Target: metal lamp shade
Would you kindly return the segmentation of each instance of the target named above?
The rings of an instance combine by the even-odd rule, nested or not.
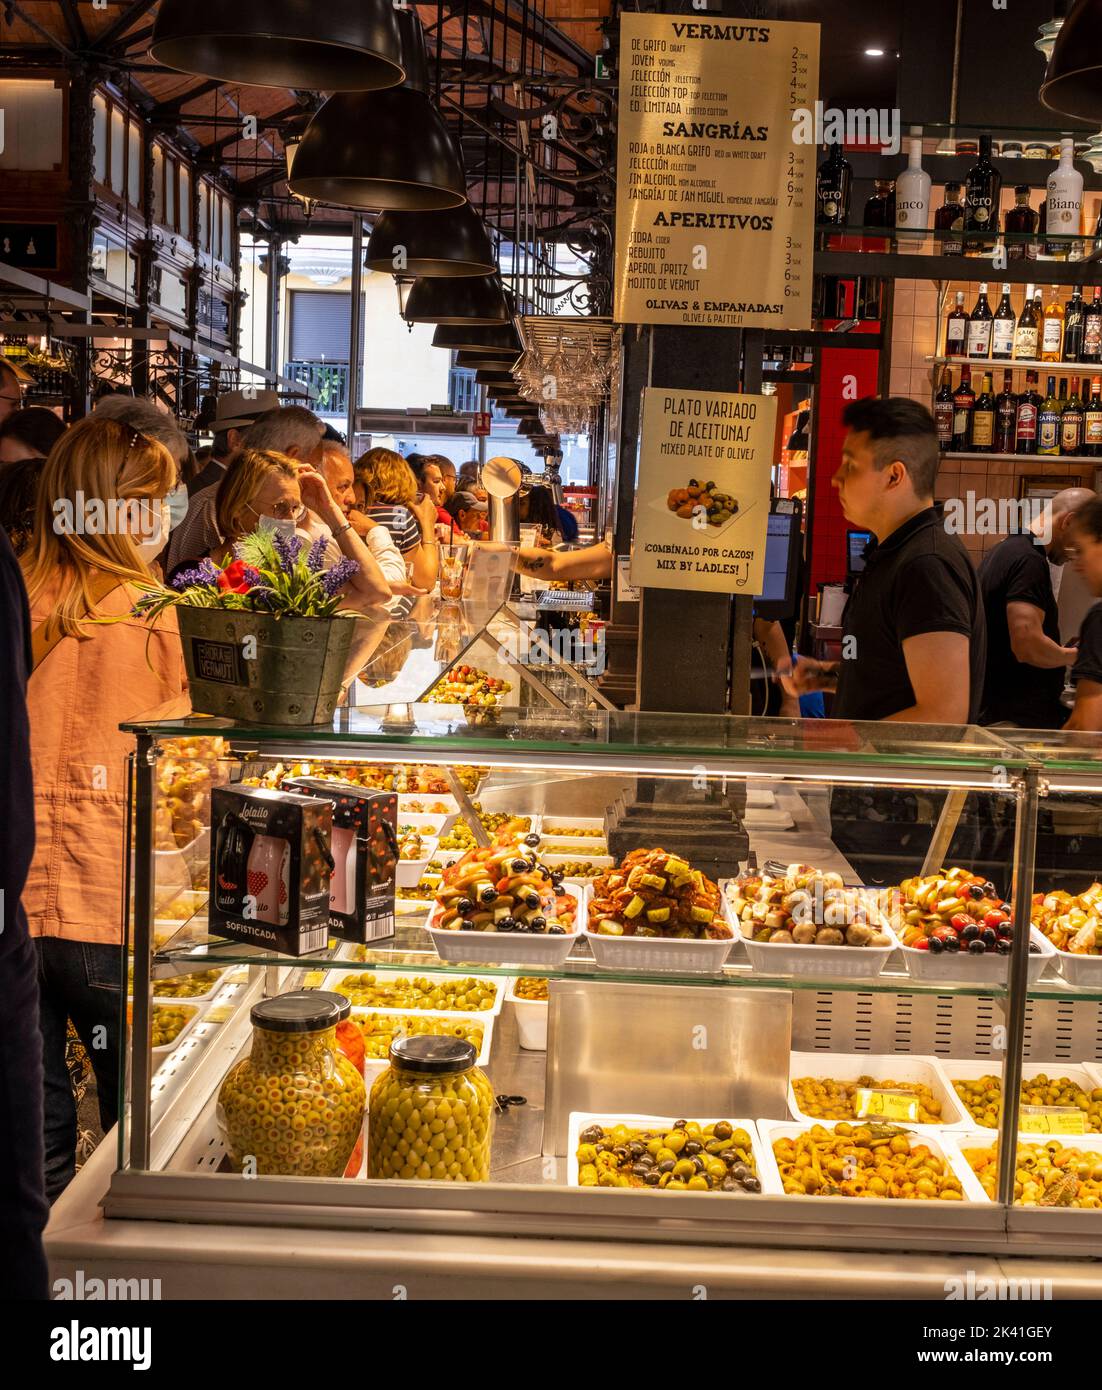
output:
[[[525,436],[537,436],[543,433],[543,428],[541,422],[537,419],[533,419],[527,418],[520,421],[518,425],[518,433]]]
[[[476,371],[476,384],[485,385],[492,388],[502,388],[506,390],[514,389],[515,383],[511,373],[506,370],[483,369]]]
[[[489,237],[481,217],[466,203],[458,207],[439,212],[420,214],[385,212],[376,220],[366,248],[365,268],[382,272],[434,277],[461,277],[492,274],[498,270]]]
[[[405,78],[396,10],[390,0],[325,0],[323,23],[314,0],[163,0],[156,16],[150,50],[154,60],[171,68],[222,81],[252,85],[330,91],[366,91],[393,87]]]
[[[467,325],[504,326],[510,319],[500,279],[494,275],[456,277],[428,277],[417,279],[410,293],[405,316],[407,322],[457,326]]]
[[[458,351],[455,366],[461,368],[478,370],[483,369],[494,371],[510,370],[519,359],[518,354],[510,350],[474,349]]]
[[[1058,31],[1039,96],[1042,103],[1053,111],[1097,124],[1102,120],[1102,0],[1078,0]]]
[[[511,322],[490,326],[480,326],[468,322],[461,325],[439,325],[434,333],[432,346],[452,350],[481,351],[488,348],[495,351],[510,352],[516,357],[524,351],[515,325]]]

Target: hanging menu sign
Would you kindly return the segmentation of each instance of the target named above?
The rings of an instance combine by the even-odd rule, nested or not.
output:
[[[818,86],[819,25],[808,23],[742,21],[628,13],[621,18],[616,224],[615,319],[620,322],[694,326],[810,328],[811,318],[816,146],[799,139],[812,123]]]
[[[770,503],[770,478],[776,419],[776,398],[757,395],[670,390],[654,387],[644,389],[631,572],[632,586],[757,595],[762,589]]]

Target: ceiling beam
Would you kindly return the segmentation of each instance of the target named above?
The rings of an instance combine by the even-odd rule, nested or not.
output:
[[[217,90],[221,84],[217,79],[209,79],[172,98],[158,103],[149,114],[151,119],[158,119],[179,114],[183,106],[194,100]]]
[[[241,141],[244,137],[241,132],[241,119],[234,121],[235,128],[233,133],[203,146],[203,158],[208,159],[219,157],[222,151]],[[294,115],[303,113],[299,103],[258,119],[258,134],[275,126]],[[265,141],[274,156],[278,157],[277,152],[270,142]]]
[[[134,0],[126,10],[96,38],[94,49],[98,51],[108,50],[115,41],[126,34],[128,30],[149,12],[158,0]]]
[[[88,37],[74,0],[60,0],[60,5],[69,33],[71,41],[77,49],[86,49],[88,45]]]
[[[16,16],[47,41],[49,45],[71,60],[78,61],[78,55],[64,44],[60,39],[31,16],[14,0],[4,0],[5,9]]]

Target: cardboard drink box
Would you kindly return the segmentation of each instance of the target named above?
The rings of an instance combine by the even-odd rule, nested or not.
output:
[[[212,818],[209,929],[214,934],[296,956],[324,949],[328,945],[330,888],[333,863],[331,848],[333,817],[331,804],[311,797],[263,788],[235,786],[212,789]]]
[[[363,944],[395,933],[395,894],[398,857],[397,819],[398,801],[396,793],[362,788],[352,783],[307,777],[285,778],[283,788],[328,801],[333,810],[332,852],[334,863],[329,910],[329,934],[339,939]]]

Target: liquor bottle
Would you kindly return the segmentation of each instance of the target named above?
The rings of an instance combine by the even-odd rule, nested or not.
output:
[[[1083,345],[1080,359],[1085,362],[1096,362],[1102,360],[1102,287],[1096,286],[1092,303],[1085,309]]]
[[[921,168],[922,144],[921,139],[910,139],[908,146],[908,166],[895,180],[895,223],[900,240],[909,243],[912,248],[921,241],[929,225],[931,176]]]
[[[969,318],[967,330],[967,355],[969,359],[985,359],[990,356],[992,335],[993,319],[987,296],[988,286],[986,282],[980,284],[977,302]]]
[[[964,307],[964,291],[957,291],[955,307],[947,316],[946,327],[945,356],[962,358],[967,356],[966,342],[969,317]]]
[[[1015,360],[1037,360],[1039,355],[1039,325],[1033,301],[1035,288],[1032,284],[1027,286],[1025,301],[1022,313],[1019,317],[1015,331],[1013,356]]]
[[[1032,238],[1037,225],[1037,214],[1031,209],[1029,201],[1031,189],[1027,183],[1015,187],[1015,206],[1007,212],[1005,220],[1005,231],[1007,238],[1006,250],[1008,259],[1026,259],[1029,242],[1026,238]]]
[[[934,221],[935,231],[946,235],[938,238],[937,253],[947,256],[963,254],[963,245],[962,234],[964,222],[964,207],[961,197],[961,183],[948,181],[945,185],[943,205],[936,211]]]
[[[1003,390],[996,399],[995,430],[994,452],[1002,454],[1011,454],[1015,452],[1016,444],[1016,429],[1018,401],[1012,387],[1012,370],[1004,369]]]
[[[863,226],[870,228],[894,228],[896,219],[894,182],[889,179],[875,179],[874,184],[874,193],[865,203],[863,218]],[[872,238],[868,244],[868,249],[891,249],[893,245],[893,238]]]
[[[1043,254],[1047,254],[1047,243],[1045,239],[1047,227],[1047,199],[1041,202],[1038,209],[1038,220],[1037,231],[1035,239],[1029,243],[1029,258],[1036,260]]]
[[[970,445],[970,418],[976,399],[970,383],[971,368],[965,364],[961,370],[961,378],[957,388],[953,395],[953,417],[952,452],[968,452]]]
[[[1084,430],[1084,411],[1079,398],[1079,383],[1077,378],[1073,378],[1071,384],[1071,394],[1061,413],[1060,451],[1062,455],[1076,456],[1081,453]]]
[[[991,350],[992,358],[1002,360],[1012,360],[1016,326],[1016,316],[1010,303],[1010,284],[1005,282],[1002,286],[1002,295],[992,323]]]
[[[1060,423],[1062,407],[1056,396],[1056,376],[1049,376],[1047,382],[1047,394],[1038,413],[1037,448],[1035,452],[1039,455],[1058,455],[1060,450]]]
[[[1064,320],[1064,307],[1058,298],[1058,286],[1052,286],[1050,300],[1044,309],[1041,337],[1041,360],[1048,362],[1058,362],[1062,360],[1062,355]]]
[[[1090,457],[1102,457],[1102,377],[1094,376],[1091,385],[1091,394],[1084,411],[1083,453]]]
[[[995,427],[995,398],[992,392],[992,374],[983,374],[981,392],[976,400],[971,414],[969,448],[969,452],[988,453],[993,451]]]
[[[1038,441],[1038,422],[1042,399],[1036,388],[1038,379],[1037,371],[1028,371],[1026,375],[1026,389],[1018,399],[1015,427],[1014,453],[1027,455],[1036,453]]]
[[[1001,175],[991,162],[992,138],[988,133],[979,137],[979,160],[969,171],[965,183],[965,217],[964,238],[966,251],[975,254],[992,251],[995,247],[999,225],[999,202],[1002,182]]]
[[[1083,300],[1080,287],[1076,286],[1073,291],[1072,297],[1065,306],[1064,347],[1063,347],[1064,361],[1073,362],[1081,361],[1085,334],[1085,319],[1086,307]]]
[[[845,159],[841,142],[825,146],[826,157],[817,170],[816,193],[816,224],[822,226],[844,226],[848,220],[852,171],[850,163]]]
[[[1050,253],[1064,259],[1079,260],[1082,255],[1082,245],[1077,239],[1079,235],[1084,177],[1074,168],[1074,140],[1065,137],[1060,143],[1060,162],[1047,181],[1047,204],[1046,233],[1050,239],[1054,234],[1061,239],[1055,242],[1049,241]]]
[[[941,384],[934,401],[934,416],[936,425],[939,447],[943,451],[951,448],[953,435],[953,419],[954,415],[953,394],[951,382],[952,374],[948,367],[943,367],[941,377]]]

